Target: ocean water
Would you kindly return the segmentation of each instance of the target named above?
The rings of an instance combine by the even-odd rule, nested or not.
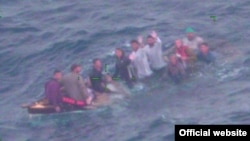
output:
[[[250,7],[250,1],[246,0],[237,1],[233,0],[212,0],[208,1],[192,0],[146,0],[142,1],[134,0],[109,0],[105,1],[99,0],[76,0],[72,1],[64,0],[0,0],[0,81],[0,138],[4,141],[99,141],[174,141],[174,124],[250,124],[250,118],[250,82],[250,49],[248,41],[250,33],[250,23],[249,19]],[[144,85],[145,89],[132,93],[132,97],[113,105],[95,110],[78,113],[30,117],[25,109],[20,108],[20,104],[32,102],[43,96],[44,83],[49,77],[55,68],[60,69],[65,73],[69,72],[70,64],[79,63],[83,68],[83,76],[86,76],[91,66],[91,60],[96,57],[101,58],[105,64],[109,65],[111,71],[114,64],[112,53],[115,47],[122,47],[129,52],[130,48],[126,46],[130,40],[140,35],[146,36],[152,30],[156,30],[161,38],[165,46],[171,45],[176,38],[181,38],[185,35],[184,31],[187,26],[193,27],[199,35],[203,37],[217,54],[217,61],[215,65],[203,65],[182,84],[176,85],[169,81],[153,79]],[[217,17],[213,20],[211,16]]]

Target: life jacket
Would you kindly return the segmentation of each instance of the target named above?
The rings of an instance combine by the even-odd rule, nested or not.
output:
[[[62,102],[65,103],[72,105],[73,105],[77,106],[82,107],[87,105],[85,101],[81,101],[77,100],[67,97],[63,96],[62,98]]]

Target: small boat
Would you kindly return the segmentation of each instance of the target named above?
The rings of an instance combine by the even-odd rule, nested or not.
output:
[[[129,92],[124,89],[124,87],[123,87],[117,83],[109,83],[111,84],[107,85],[108,89],[112,92],[110,93],[108,93],[96,94],[96,96],[92,104],[91,105],[87,105],[85,101],[78,101],[64,96],[62,99],[62,103],[60,112],[57,112],[55,106],[49,104],[48,100],[45,98],[39,100],[33,103],[29,104],[25,104],[20,107],[25,108],[26,108],[29,114],[48,114],[61,113],[77,111],[81,111],[95,109],[99,107],[107,106],[112,104],[112,103],[116,101],[114,100],[126,98],[130,95]]]
[[[28,104],[22,105],[22,108],[26,108],[29,114],[44,114],[61,113],[75,111],[80,111],[89,109],[87,105],[82,101],[78,101],[65,97],[63,97],[62,102],[63,100],[60,112],[57,112],[55,106],[49,104],[47,99],[45,98],[39,100],[31,104]]]

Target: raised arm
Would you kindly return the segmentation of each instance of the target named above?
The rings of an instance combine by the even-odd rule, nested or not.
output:
[[[137,38],[137,40],[139,43],[141,48],[145,47],[144,46],[143,36],[139,35]]]
[[[162,48],[162,42],[157,33],[155,32],[157,31],[152,31],[150,35],[154,38],[156,42],[154,42],[158,45],[155,47],[159,47]]]

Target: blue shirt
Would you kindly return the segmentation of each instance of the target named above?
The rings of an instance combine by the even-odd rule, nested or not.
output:
[[[199,51],[197,55],[198,60],[202,61],[208,64],[209,64],[215,61],[215,57],[210,51],[206,54],[203,53]]]

